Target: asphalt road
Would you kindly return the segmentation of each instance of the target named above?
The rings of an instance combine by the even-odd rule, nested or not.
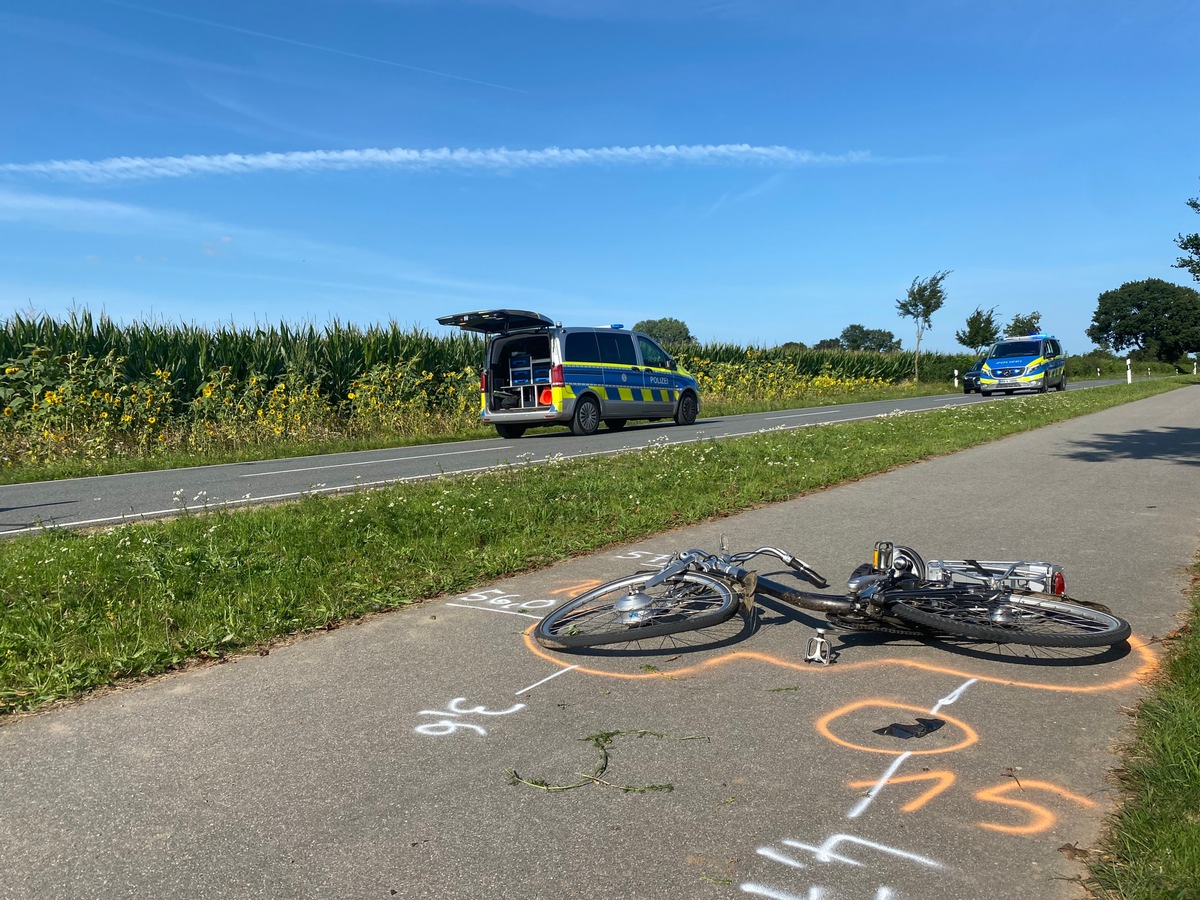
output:
[[[603,429],[591,438],[577,438],[564,429],[511,441],[497,439],[191,468],[36,483],[0,486],[0,536],[25,533],[49,526],[71,527],[108,525],[175,514],[184,509],[275,502],[313,493],[335,493],[452,473],[474,472],[508,463],[541,462],[553,457],[567,458],[620,452],[656,441],[680,442],[742,435],[772,428],[787,428],[873,417],[899,409],[920,410],[985,401],[978,395],[953,394],[907,400],[892,400],[699,420],[694,428],[680,428],[671,423],[635,424],[616,434]],[[1090,382],[1069,387],[1073,389],[1117,382]]]
[[[770,897],[815,900],[960,900],[979,897],[1082,898],[1080,856],[1093,846],[1116,796],[1109,770],[1157,651],[1151,639],[1175,627],[1197,542],[1196,478],[1200,455],[1200,389],[1185,388],[797,499],[492,584],[273,649],[113,692],[0,726],[0,896],[7,898],[630,898]],[[1130,646],[1101,656],[1045,655],[854,634],[835,637],[836,663],[825,668],[802,661],[816,619],[764,601],[753,631],[718,631],[707,644],[629,653],[554,654],[535,647],[524,633],[545,608],[587,585],[619,576],[678,547],[717,546],[724,535],[734,549],[776,543],[796,552],[837,584],[884,537],[914,546],[930,557],[1048,558],[1065,565],[1072,594],[1108,604],[1135,626]],[[921,718],[943,723],[920,737],[902,737]],[[580,786],[555,792],[511,780],[507,770],[549,787]]]

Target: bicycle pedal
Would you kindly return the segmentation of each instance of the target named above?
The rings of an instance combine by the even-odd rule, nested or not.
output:
[[[829,642],[825,636],[825,629],[818,628],[815,635],[808,639],[804,661],[818,663],[824,666],[830,665],[833,661],[835,655]]]

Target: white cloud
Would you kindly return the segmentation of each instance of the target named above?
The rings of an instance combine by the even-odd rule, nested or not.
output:
[[[883,161],[864,151],[828,154],[775,145],[722,144],[716,145],[653,145],[626,147],[576,148],[551,147],[539,150],[483,149],[420,149],[400,148],[248,154],[194,155],[167,157],[119,157],[100,160],[64,160],[0,164],[0,173],[94,182],[159,179],[191,176],[240,174],[267,171],[312,172],[343,169],[380,168],[416,170],[452,170],[507,171],[522,169],[592,166],[675,164],[692,165],[769,165],[789,167],[811,165],[841,165]]]
[[[8,191],[0,187],[0,221],[29,222],[56,227],[66,226],[79,231],[96,230],[126,232],[132,229],[159,227],[165,219],[162,215],[141,207],[116,202]]]

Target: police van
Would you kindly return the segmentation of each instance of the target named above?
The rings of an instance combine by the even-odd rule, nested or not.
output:
[[[480,374],[481,418],[494,426],[502,438],[518,438],[530,427],[555,424],[568,425],[576,435],[594,435],[602,421],[610,431],[621,430],[630,419],[648,420],[673,419],[679,425],[693,425],[699,412],[699,393],[696,379],[688,373],[650,336],[615,325],[608,327],[565,327],[538,312],[505,309],[468,312],[438,317],[438,323],[487,336],[484,364]]]
[[[1060,343],[1054,336],[1045,333],[1015,337],[1006,337],[991,347],[983,363],[978,380],[979,391],[985,397],[1000,391],[1010,394],[1017,390],[1033,390],[1043,394],[1052,387],[1059,391],[1066,390],[1065,356]]]

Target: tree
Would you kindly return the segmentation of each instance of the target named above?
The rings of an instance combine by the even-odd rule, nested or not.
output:
[[[1194,233],[1190,235],[1184,235],[1180,232],[1176,242],[1179,247],[1186,255],[1178,258],[1175,267],[1187,269],[1196,281],[1200,281],[1200,233]],[[1200,197],[1188,199],[1187,203],[1195,212],[1200,213]]]
[[[778,346],[778,350],[789,352],[789,353],[803,351],[807,349],[807,345],[805,343],[796,341],[788,341]]]
[[[685,323],[678,319],[670,317],[640,321],[633,326],[633,330],[645,333],[661,343],[677,344],[688,343],[694,343],[695,339]]]
[[[914,277],[905,299],[895,301],[900,317],[913,319],[916,325],[916,351],[914,355],[914,380],[919,380],[919,365],[920,343],[925,330],[931,328],[931,316],[944,304],[946,296],[942,283],[951,272],[947,270],[935,274],[925,279]]]
[[[995,317],[995,306],[985,312],[978,307],[966,320],[966,328],[955,333],[956,340],[960,345],[970,348],[977,356],[982,355],[984,349],[994,343],[999,339],[1001,332]]]
[[[1015,314],[1005,330],[1005,334],[1009,336],[1019,336],[1039,333],[1041,314],[1037,310],[1027,315]]]
[[[1125,283],[1119,288],[1101,294],[1087,336],[1101,346],[1119,351],[1129,348],[1136,348],[1164,362],[1175,362],[1187,353],[1200,351],[1200,291],[1152,278],[1142,281]]]
[[[815,344],[812,349],[819,351],[844,350],[843,344],[838,337],[824,339]]]
[[[846,327],[840,335],[840,343],[846,350],[853,351],[885,352],[899,350],[901,342],[889,331],[881,329],[868,329],[858,324],[853,324]]]

